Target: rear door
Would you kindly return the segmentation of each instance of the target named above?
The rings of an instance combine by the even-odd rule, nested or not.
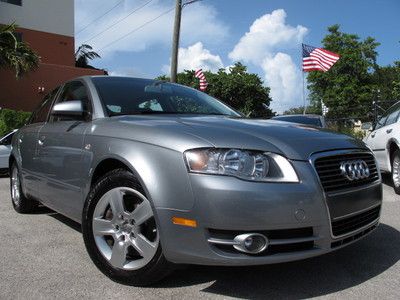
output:
[[[38,164],[43,173],[44,177],[42,188],[44,194],[42,200],[47,205],[60,212],[76,220],[80,218],[82,202],[82,189],[84,185],[82,178],[83,171],[82,157],[84,149],[84,133],[91,123],[86,117],[76,117],[72,118],[55,116],[50,116],[49,120],[41,129],[39,134],[38,153]],[[77,100],[83,101],[87,111],[91,112],[91,103],[87,89],[83,82],[79,81],[74,81],[64,85],[61,90],[58,98],[53,104],[70,101]]]

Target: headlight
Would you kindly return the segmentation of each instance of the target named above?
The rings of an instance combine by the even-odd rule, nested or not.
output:
[[[299,182],[296,172],[290,162],[283,156],[273,153],[252,151],[248,150],[228,149],[193,149],[185,152],[184,154],[187,165],[190,172],[208,174],[213,174],[234,176],[245,180],[279,182]]]

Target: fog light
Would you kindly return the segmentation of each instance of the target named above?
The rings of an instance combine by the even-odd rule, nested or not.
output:
[[[264,235],[257,233],[250,233],[246,234],[243,234],[239,235],[234,238],[234,248],[242,252],[248,253],[255,254],[259,253],[265,250],[268,246],[268,239]]]

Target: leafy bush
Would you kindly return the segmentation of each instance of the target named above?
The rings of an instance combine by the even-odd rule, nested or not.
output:
[[[7,109],[3,109],[1,110],[0,111],[0,137],[13,130],[13,129],[17,129],[21,127],[26,123],[29,118],[31,114],[30,112],[18,111]]]
[[[335,125],[331,123],[328,122],[328,128],[331,130],[344,134],[351,136],[357,139],[361,140],[366,136],[366,132],[361,130],[356,130],[354,127],[350,126],[338,126],[336,123]]]

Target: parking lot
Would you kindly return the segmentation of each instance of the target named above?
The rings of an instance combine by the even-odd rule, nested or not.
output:
[[[303,261],[269,266],[232,268],[226,267],[209,267],[191,266],[177,271],[157,286],[148,288],[139,288],[121,285],[113,282],[99,272],[86,254],[79,225],[49,210],[43,208],[35,214],[27,215],[18,215],[12,208],[8,190],[9,186],[9,178],[0,178],[0,299],[43,299],[65,298],[128,299],[180,298],[184,299],[207,298],[224,298],[233,297],[251,299],[282,298],[308,298],[312,297],[335,298],[369,298],[400,299],[400,197],[394,194],[388,178],[384,178],[384,202],[381,225],[375,232],[363,240],[346,248],[324,256]]]

